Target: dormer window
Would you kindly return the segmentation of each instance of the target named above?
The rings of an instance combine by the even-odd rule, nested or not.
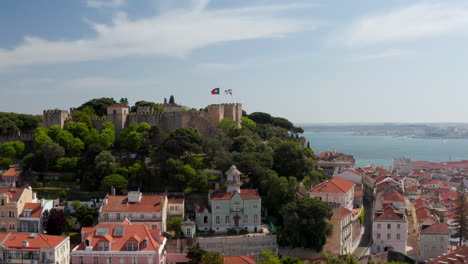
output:
[[[99,242],[98,245],[98,250],[101,251],[109,251],[109,243],[107,242]]]
[[[147,248],[147,240],[145,240],[147,239],[143,240],[142,244],[142,248]]]
[[[90,244],[90,241],[87,239],[86,238],[85,243],[85,244],[87,248]]]
[[[136,242],[128,242],[126,243],[127,251],[138,251],[138,243]]]

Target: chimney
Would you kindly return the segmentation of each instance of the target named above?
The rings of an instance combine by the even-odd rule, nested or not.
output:
[[[111,187],[111,195],[113,196],[117,195],[114,193],[116,193],[115,189],[112,185]]]
[[[28,240],[24,240],[22,243],[22,246],[25,247],[29,247],[29,241]]]

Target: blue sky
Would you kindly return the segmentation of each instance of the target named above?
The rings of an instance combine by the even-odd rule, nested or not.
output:
[[[468,1],[346,1],[204,0],[74,0],[7,0],[0,2],[0,111],[40,114],[43,109],[75,107],[90,99],[99,97],[128,98],[132,104],[139,100],[162,102],[164,97],[174,95],[178,103],[197,108],[220,102],[242,102],[247,112],[263,111],[301,123],[322,122],[468,122],[468,73]],[[211,88],[233,89],[233,97],[210,95]]]

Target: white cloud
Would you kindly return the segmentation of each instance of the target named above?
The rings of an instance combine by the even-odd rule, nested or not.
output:
[[[120,7],[124,5],[125,4],[125,0],[88,0],[87,2],[87,6],[93,8],[109,7],[114,8]]]
[[[378,14],[365,17],[352,24],[350,28],[345,33],[345,39],[347,44],[351,46],[361,46],[385,43],[399,41],[404,41],[456,32],[461,30],[465,31],[468,24],[468,6],[461,2],[444,2],[440,3],[428,2],[423,2],[415,4],[385,13]]]
[[[370,60],[385,59],[385,58],[401,56],[403,53],[401,50],[397,49],[388,49],[383,51],[369,54],[358,56],[357,58],[361,60]]]
[[[163,56],[184,57],[193,50],[228,41],[283,37],[290,33],[316,29],[320,25],[316,22],[284,17],[282,13],[294,8],[303,8],[303,5],[293,4],[287,4],[231,9],[206,9],[206,1],[202,1],[190,10],[177,9],[167,12],[161,15],[143,19],[131,20],[122,11],[115,16],[112,24],[101,24],[88,22],[96,32],[95,38],[80,39],[73,41],[49,41],[42,38],[31,36],[26,36],[23,43],[12,50],[0,49],[0,69],[18,66],[100,60],[131,56],[149,56],[156,55]]]

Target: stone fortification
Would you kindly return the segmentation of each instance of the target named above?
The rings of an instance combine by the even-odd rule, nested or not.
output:
[[[153,107],[147,106],[141,106],[137,108],[137,112],[130,112],[128,107],[120,104],[116,104],[107,107],[107,116],[98,118],[91,119],[94,126],[98,129],[102,129],[104,122],[109,121],[113,123],[117,133],[129,126],[132,122],[139,123],[145,122],[152,126],[157,126],[166,132],[170,132],[177,128],[194,127],[203,134],[212,136],[218,134],[219,130],[216,126],[218,122],[226,118],[234,120],[240,127],[242,114],[242,104],[219,104],[209,105],[206,111],[194,112],[183,112],[181,106],[174,104],[163,104],[164,112],[155,112]],[[46,110],[44,113],[44,126],[49,127],[53,125],[60,125],[62,128],[67,121],[72,120],[68,112],[64,110]]]
[[[28,141],[32,141],[33,139],[33,134],[31,133],[24,133],[15,135],[8,136],[4,136],[0,137],[0,144],[13,141],[24,141],[22,142]]]

